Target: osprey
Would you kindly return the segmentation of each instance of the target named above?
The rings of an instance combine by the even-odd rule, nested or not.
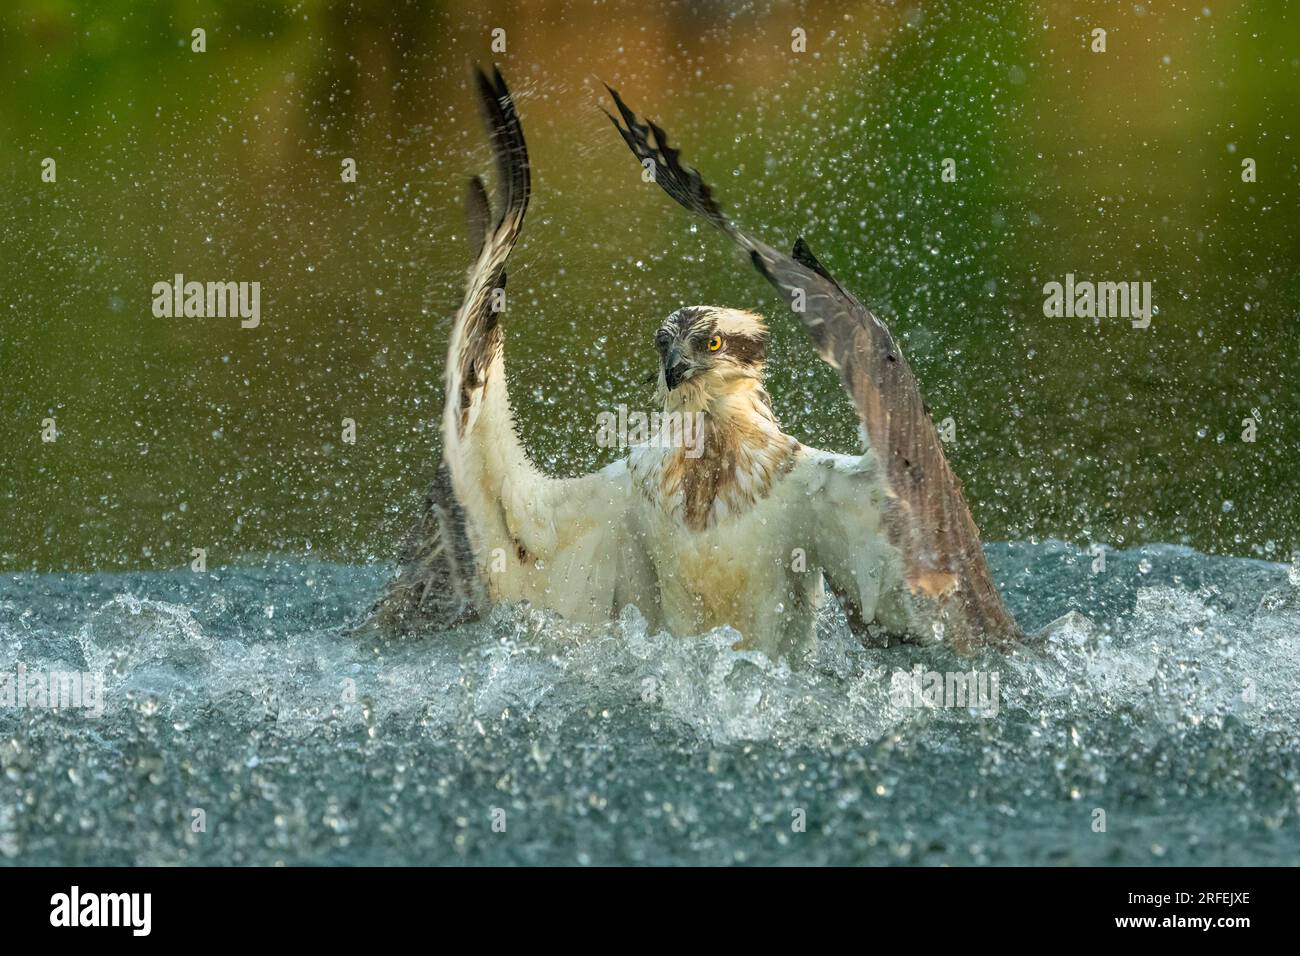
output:
[[[609,91],[622,121],[609,116],[631,151],[669,196],[738,243],[803,324],[821,358],[837,369],[859,415],[866,447],[858,456],[810,449],[782,431],[763,383],[769,333],[763,319],[752,311],[712,306],[686,306],[669,315],[653,335],[659,363],[657,395],[669,424],[694,415],[702,430],[693,444],[662,432],[599,472],[565,480],[546,476],[532,463],[518,436],[510,402],[502,326],[492,301],[506,285],[505,263],[520,234],[530,194],[530,169],[519,117],[499,70],[489,78],[476,68],[473,76],[496,161],[495,210],[479,177],[468,184],[467,215],[475,259],[450,335],[442,423],[442,462],[404,549],[402,568],[373,610],[370,622],[391,632],[448,627],[470,618],[494,602],[526,601],[583,623],[609,620],[632,603],[652,625],[686,636],[727,624],[742,635],[736,645],[776,656],[799,652],[814,641],[816,615],[828,589],[839,599],[854,630],[865,636],[946,643],[962,652],[1021,636],[994,585],[961,485],[948,466],[913,373],[886,327],[831,275],[800,238],[788,256],[744,231],[724,214],[698,171],[684,167],[659,126],[641,123],[612,87]]]

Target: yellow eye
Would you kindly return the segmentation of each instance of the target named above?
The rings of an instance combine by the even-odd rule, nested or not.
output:
[[[716,352],[722,347],[722,340],[721,336],[716,334],[709,340],[707,348],[711,352]]]

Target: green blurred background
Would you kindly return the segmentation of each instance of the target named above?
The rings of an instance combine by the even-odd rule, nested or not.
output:
[[[517,97],[534,162],[535,203],[511,269],[507,354],[521,429],[538,462],[554,473],[578,473],[613,457],[595,444],[597,413],[619,403],[648,408],[653,329],[675,307],[704,302],[756,308],[775,318],[770,391],[787,430],[810,443],[850,451],[857,428],[847,400],[764,284],[720,237],[698,229],[639,173],[598,107],[603,79],[666,127],[740,220],[776,244],[799,236],[900,335],[937,417],[957,422],[952,455],[986,539],[1060,538],[1122,547],[1156,540],[1284,561],[1300,541],[1300,189],[1300,16],[1283,0],[1183,4],[975,3],[468,2],[288,0],[8,0],[0,17],[0,569],[44,570],[178,567],[200,546],[214,565],[294,551],[352,563],[390,557],[434,468],[446,329],[468,261],[460,210],[464,182],[490,159],[466,80],[466,61],[499,62]],[[1070,272],[1080,279],[1153,282],[1157,316],[1146,331],[1124,320],[1044,319],[1042,285]],[[180,272],[189,279],[261,282],[261,327],[244,331],[235,319],[153,318],[151,286]],[[1258,441],[1242,442],[1242,420],[1258,410]],[[1108,29],[1106,54],[1088,50],[1093,28]],[[957,182],[940,182],[942,158],[957,159]],[[358,182],[341,182],[342,158],[357,159]],[[44,157],[57,159],[57,183],[40,182]],[[1242,158],[1257,160],[1258,182],[1241,182]],[[194,27],[207,30],[207,53],[189,50]],[[58,442],[40,441],[45,417],[58,420]],[[343,418],[357,421],[357,444],[340,441]],[[807,31],[807,53],[791,52],[793,28]],[[495,27],[506,30],[507,52],[490,52]]]

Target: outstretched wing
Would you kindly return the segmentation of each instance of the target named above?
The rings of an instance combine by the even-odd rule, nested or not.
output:
[[[492,601],[527,600],[576,620],[604,620],[630,602],[653,618],[657,608],[657,587],[640,541],[639,514],[625,460],[596,473],[572,479],[547,478],[533,465],[520,442],[510,404],[500,319],[504,312],[507,259],[519,237],[530,196],[530,169],[522,129],[512,98],[498,70],[490,78],[475,69],[474,78],[496,165],[495,215],[481,180],[472,179],[467,197],[467,220],[477,258],[470,270],[464,300],[451,329],[445,377],[442,465],[425,498],[423,512],[404,549],[403,567],[373,611],[371,620],[388,630],[442,629],[474,616]]]
[[[888,329],[829,273],[800,237],[789,256],[756,239],[732,222],[722,211],[699,172],[683,166],[662,129],[650,122],[641,123],[613,89],[609,89],[623,122],[609,116],[628,146],[643,164],[649,161],[655,181],[678,203],[711,222],[745,250],[760,273],[777,289],[807,330],[821,358],[837,369],[858,413],[870,449],[883,469],[889,499],[883,518],[887,538],[903,554],[905,582],[915,602],[931,620],[944,623],[943,637],[961,651],[983,642],[1011,640],[1021,635],[993,582],[961,485],[948,464],[913,372]],[[846,591],[858,568],[826,568]],[[828,504],[825,520],[843,522],[845,513]]]

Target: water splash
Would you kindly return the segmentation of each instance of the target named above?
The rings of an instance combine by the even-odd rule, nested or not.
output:
[[[0,598],[0,667],[104,672],[107,708],[98,720],[70,709],[0,708],[0,860],[31,863],[622,862],[1230,862],[1293,859],[1299,847],[1300,587],[1284,566],[1163,547],[1108,554],[1105,574],[1093,574],[1088,554],[1051,542],[990,547],[995,569],[1020,620],[1034,628],[1074,607],[1088,615],[1010,654],[959,658],[935,647],[862,648],[837,612],[826,613],[812,657],[787,663],[732,649],[738,635],[726,629],[686,640],[653,631],[632,607],[606,627],[581,627],[524,607],[497,607],[485,619],[435,639],[395,643],[356,640],[344,632],[388,571],[287,560],[259,569],[113,575],[7,575]],[[894,674],[996,672],[1001,695],[996,717],[965,707],[919,707],[894,692]]]

